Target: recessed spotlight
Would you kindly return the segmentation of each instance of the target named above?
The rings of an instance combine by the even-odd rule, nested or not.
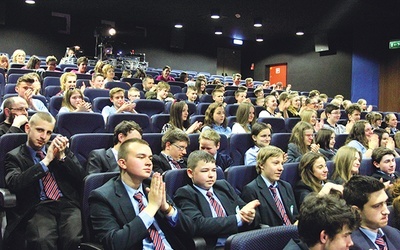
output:
[[[259,42],[263,42],[263,35],[259,34],[257,35],[256,36],[256,41]]]
[[[261,27],[262,27],[262,19],[260,18],[255,18],[254,21],[254,27],[258,27],[256,28]]]
[[[220,17],[220,13],[219,9],[215,9],[211,10],[211,18],[214,19],[219,19]]]
[[[183,24],[181,22],[177,22],[174,26],[175,28],[179,29],[183,28]]]
[[[304,29],[299,27],[298,29],[297,27],[296,35],[298,36],[302,36],[306,33],[304,33]]]
[[[243,40],[239,39],[233,39],[233,44],[238,45],[243,45]]]
[[[215,30],[215,35],[222,35],[222,28],[218,27],[216,27]]]
[[[30,4],[35,4],[35,0],[25,0],[25,3]]]

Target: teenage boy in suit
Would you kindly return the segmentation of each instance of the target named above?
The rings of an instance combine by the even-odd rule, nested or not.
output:
[[[227,154],[219,153],[218,150],[220,147],[220,136],[215,130],[211,129],[208,129],[200,133],[199,140],[199,149],[205,151],[209,153],[213,156],[216,161],[216,165],[220,167],[224,170],[233,165],[233,161],[231,157]]]
[[[120,168],[120,175],[111,179],[101,187],[91,192],[89,199],[91,220],[95,236],[103,245],[105,249],[116,249],[120,250],[129,249],[187,249],[181,241],[193,235],[193,227],[190,219],[177,209],[166,194],[165,185],[159,173],[154,173],[149,186],[148,179],[152,172],[152,152],[148,143],[142,139],[134,138],[126,141],[122,144],[118,153],[118,164]]]
[[[28,138],[26,143],[7,153],[5,161],[5,177],[6,187],[16,194],[17,204],[15,208],[7,210],[7,225],[4,236],[6,243],[7,249],[77,249],[82,238],[82,230],[80,204],[80,188],[86,173],[78,160],[67,147],[68,139],[60,135],[55,137],[49,146],[46,145],[49,141],[55,125],[55,119],[47,112],[36,112],[25,126],[25,130]]]
[[[395,152],[391,149],[382,147],[379,147],[374,149],[372,153],[371,160],[376,169],[372,176],[373,177],[379,180],[382,179],[383,183],[388,181],[392,183],[397,180],[400,176],[400,172],[399,174],[396,170]]]
[[[195,236],[204,237],[208,248],[223,247],[227,237],[232,234],[249,229],[254,228],[255,209],[260,203],[256,200],[252,201],[247,204],[235,193],[234,189],[229,183],[224,180],[216,180],[216,170],[215,159],[208,153],[204,151],[199,150],[192,152],[189,156],[187,174],[192,179],[192,183],[180,188],[176,191],[174,199],[179,208],[193,220],[196,229]]]
[[[387,225],[389,212],[387,205],[387,201],[388,197],[386,193],[384,184],[375,178],[368,176],[354,175],[344,186],[343,197],[348,205],[349,205],[361,215],[361,226],[352,233],[352,239],[355,245],[350,249],[400,249],[400,231]]]
[[[108,172],[119,172],[119,167],[117,162],[118,158],[118,152],[119,148],[124,141],[133,138],[142,138],[143,133],[141,128],[136,122],[132,121],[123,121],[117,125],[114,130],[113,140],[114,146],[110,148],[106,149],[96,149],[91,151],[88,157],[87,166],[86,168],[89,174],[93,173]]]
[[[183,157],[186,155],[186,149],[189,144],[189,138],[187,134],[183,131],[179,129],[175,128],[176,129],[169,129],[163,136],[161,140],[161,144],[162,150],[159,155],[154,155],[152,160],[154,168],[154,172],[162,173],[168,170],[186,168],[186,158]]]
[[[250,201],[256,199],[260,201],[260,205],[256,210],[259,223],[267,225],[271,227],[276,226],[289,225],[294,223],[298,214],[298,211],[293,191],[291,185],[287,182],[279,179],[283,171],[284,153],[282,150],[274,146],[266,146],[261,148],[257,156],[256,170],[259,174],[255,179],[244,187],[241,196],[244,201]]]

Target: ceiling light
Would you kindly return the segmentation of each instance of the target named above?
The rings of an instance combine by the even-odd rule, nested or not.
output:
[[[261,27],[262,27],[262,19],[260,18],[254,18],[254,27],[258,27],[256,28]]]
[[[219,19],[220,17],[220,13],[219,9],[215,9],[211,10],[211,18],[214,19]]]
[[[302,36],[306,33],[304,33],[304,29],[302,28],[298,28],[296,32],[296,35],[298,36]]]
[[[35,0],[25,0],[25,3],[30,4],[35,4]]]
[[[216,27],[215,30],[215,35],[222,35],[222,28],[218,27]]]
[[[116,33],[116,32],[115,28],[109,28],[108,33],[110,36],[114,36]]]
[[[263,35],[259,34],[257,35],[256,36],[256,41],[259,42],[263,42]]]
[[[174,25],[175,28],[179,29],[183,28],[183,26],[182,22],[179,21],[175,23],[177,24]]]
[[[233,39],[233,44],[238,45],[243,45],[243,40],[239,39]]]

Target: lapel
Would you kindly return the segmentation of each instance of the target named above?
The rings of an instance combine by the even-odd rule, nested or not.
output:
[[[160,155],[159,155],[162,162],[165,168],[164,171],[169,170],[171,170],[172,169],[168,160],[161,152]]]
[[[108,165],[108,169],[111,171],[118,171],[119,169],[117,162],[116,163],[115,158],[111,148],[110,148],[106,150],[106,161]]]
[[[261,194],[277,216],[279,217],[277,218],[281,218],[281,216],[279,212],[273,197],[270,192],[265,182],[259,174],[256,179],[257,184],[260,189]]]
[[[388,249],[396,249],[396,247],[389,238],[391,238],[390,235],[394,236],[390,233],[390,232],[389,228],[391,227],[386,226],[382,228],[381,228],[385,235],[385,239],[387,246]],[[396,242],[396,238],[394,242],[395,244]]]
[[[212,217],[212,214],[208,200],[203,196],[197,188],[192,185],[194,184],[190,184],[190,187],[194,190],[195,198],[196,199],[198,204],[199,204],[199,208],[204,216],[205,217]]]
[[[23,164],[19,167],[23,167],[25,171],[27,168],[28,167],[34,165],[34,162],[31,155],[30,154],[28,147],[24,144],[25,145],[21,145],[21,153],[22,157],[21,158],[23,162],[24,160],[24,164]]]
[[[351,236],[353,241],[356,246],[357,244],[358,249],[375,249],[375,246],[373,242],[359,229],[358,229],[354,231]]]
[[[229,191],[226,187],[226,185],[221,185],[222,182],[217,181],[214,185],[213,188],[213,190],[216,195],[220,201],[225,211],[227,216],[231,215],[236,214],[236,208],[238,205],[235,201],[233,197],[230,195]]]
[[[130,197],[128,197],[128,194],[119,176],[114,182],[114,186],[115,194],[117,199],[118,205],[122,215],[123,215],[125,219],[125,223],[132,221],[136,216],[135,211],[132,205]]]

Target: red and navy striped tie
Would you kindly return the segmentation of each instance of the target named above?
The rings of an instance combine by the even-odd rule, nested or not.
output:
[[[43,178],[42,176],[43,188],[44,192],[48,198],[53,200],[57,200],[60,198],[60,194],[59,189],[57,183],[54,178],[50,171],[49,170]],[[38,157],[42,160],[46,157],[42,151],[37,151],[37,157]]]
[[[213,194],[213,193],[209,191],[205,194],[209,197],[209,201],[212,206],[218,217],[225,217],[225,213],[221,205],[214,199]]]
[[[279,212],[283,221],[285,225],[291,225],[290,219],[288,217],[285,209],[282,203],[277,194],[276,188],[271,185],[269,188],[271,191],[273,195],[273,197]]]

